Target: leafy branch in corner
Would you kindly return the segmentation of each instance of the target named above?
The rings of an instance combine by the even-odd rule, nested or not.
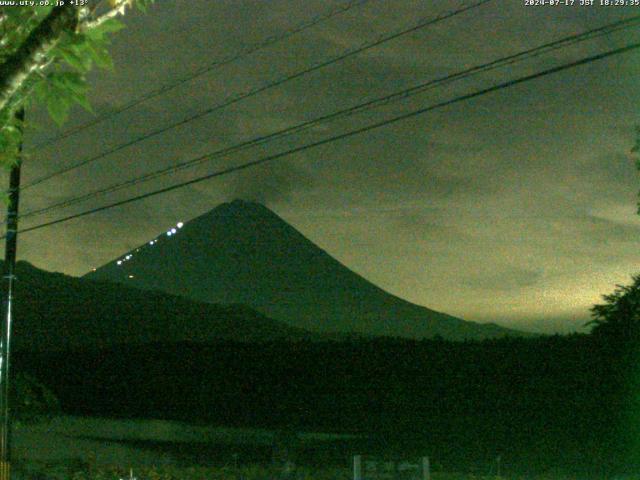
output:
[[[635,141],[634,145],[631,149],[631,153],[636,155],[640,155],[640,126],[636,126],[635,129]],[[640,158],[636,158],[636,166],[639,171],[640,169]],[[638,204],[638,208],[637,213],[640,214],[640,201]]]
[[[125,27],[118,19],[134,6],[143,11],[155,0],[108,0],[77,7],[69,2],[59,6],[9,7],[0,7],[0,165],[7,167],[17,162],[22,126],[15,113],[35,101],[45,105],[52,119],[59,125],[65,122],[73,105],[77,104],[90,111],[91,107],[87,98],[88,86],[86,75],[94,65],[100,68],[111,69],[113,65],[109,51],[110,35]]]

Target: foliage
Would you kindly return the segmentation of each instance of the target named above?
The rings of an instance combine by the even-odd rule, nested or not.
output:
[[[15,165],[19,157],[18,153],[20,146],[22,136],[23,122],[17,118],[12,119],[14,120],[4,123],[0,130],[0,165],[1,165],[8,169]]]
[[[23,423],[33,423],[48,417],[59,412],[60,408],[59,402],[52,392],[45,386],[33,377],[27,374],[18,373],[12,383],[11,395],[12,397],[10,404],[16,420]]]
[[[120,467],[90,467],[82,469],[75,469],[70,466],[48,466],[41,472],[37,469],[31,468],[26,471],[25,479],[34,478],[41,478],[46,471],[46,478],[65,480],[116,480],[129,478],[131,473],[139,480],[277,480],[283,478],[280,473],[272,468],[259,465],[254,465],[235,467],[212,467],[163,465],[158,467],[154,466],[138,468],[131,470]],[[297,480],[349,480],[353,478],[353,474],[350,468],[323,468],[299,468],[291,478]],[[513,477],[488,476],[459,473],[433,472],[430,477],[434,480],[509,480]],[[561,480],[566,477],[555,475],[528,477],[532,480]]]
[[[609,350],[602,351],[592,337],[585,336],[498,340],[479,342],[416,341],[397,339],[363,339],[344,342],[195,343],[116,346],[110,348],[15,355],[15,365],[44,379],[59,398],[66,414],[178,420],[199,424],[275,429],[291,426],[298,432],[342,432],[356,435],[325,443],[311,443],[307,437],[295,450],[294,457],[300,464],[338,465],[351,452],[378,454],[400,452],[415,458],[426,453],[434,459],[434,470],[477,468],[476,473],[488,473],[497,454],[501,454],[503,471],[543,472],[554,466],[571,472],[589,470],[623,446],[611,428],[619,403],[612,400],[620,386],[613,382],[620,362]],[[272,459],[272,449],[250,444],[240,450],[248,458]],[[194,457],[225,455],[225,448],[214,446],[206,449],[193,445]]]
[[[88,85],[86,76],[93,66],[110,69],[113,65],[108,49],[111,35],[125,26],[114,17],[125,13],[126,8],[135,6],[144,11],[153,0],[109,0],[106,10],[88,5],[73,8],[77,19],[72,28],[60,28],[51,41],[44,39],[38,44],[38,27],[51,18],[55,10],[68,7],[37,6],[9,7],[0,8],[0,87],[7,82],[16,90],[11,90],[9,99],[4,105],[0,105],[0,165],[11,166],[17,157],[21,136],[22,125],[15,115],[16,111],[35,102],[45,105],[52,119],[60,126],[67,118],[71,107],[76,103],[91,112],[87,97]],[[28,73],[11,81],[5,79],[12,73],[11,67],[20,62]]]
[[[604,304],[596,305],[591,309],[593,320],[589,323],[593,325],[592,333],[596,335],[605,336],[613,336],[631,342],[636,341],[640,335],[640,274],[633,277],[633,284],[626,286],[618,285],[615,291],[611,294],[603,296]]]
[[[282,478],[277,470],[269,467],[254,465],[235,467],[204,467],[198,466],[182,467],[170,465],[141,467],[131,470],[127,468],[114,466],[110,467],[97,467],[90,464],[80,468],[70,465],[46,465],[37,467],[21,468],[23,478],[41,478],[44,474],[47,478],[65,480],[110,480],[127,479],[131,474],[139,480],[269,480]],[[308,469],[299,469],[294,478],[298,480],[347,480],[351,478],[349,469],[337,469],[323,468],[312,471]]]
[[[640,153],[640,125],[639,125],[635,127],[635,141],[634,145],[631,149],[631,153],[635,155],[639,155]],[[639,171],[640,169],[640,158],[636,158],[636,166]],[[640,214],[640,201],[638,204],[638,208],[637,213]]]

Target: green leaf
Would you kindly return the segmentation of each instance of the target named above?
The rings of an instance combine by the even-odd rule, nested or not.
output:
[[[87,92],[88,86],[83,75],[77,72],[65,71],[63,72],[54,72],[48,75],[49,84],[49,88],[46,99],[50,113],[56,122],[60,125],[60,120],[64,121],[67,113],[73,103],[77,103],[89,112],[94,113],[87,97]],[[57,119],[53,116],[57,114]]]
[[[12,125],[8,125],[1,129],[3,137],[7,140],[10,145],[18,145],[21,140],[22,134],[16,126]]]
[[[77,72],[65,71],[63,72],[57,72],[50,75],[50,79],[56,87],[76,94],[84,94],[88,87],[85,79],[83,75]]]
[[[88,99],[86,94],[79,94],[74,98],[77,103],[83,108],[87,111],[91,113],[95,113]]]
[[[71,33],[66,36],[69,45],[81,45],[85,43],[87,43],[87,35],[83,33]]]
[[[46,102],[46,99],[49,93],[49,86],[47,78],[43,77],[36,82],[33,87],[33,93],[37,100],[41,102]]]
[[[19,148],[22,137],[22,133],[17,123],[9,123],[0,130],[0,165],[6,168],[9,168],[17,163],[20,159],[19,152]]]
[[[1,130],[0,132],[0,152],[8,152],[12,147],[12,143],[9,137],[5,135]]]
[[[58,126],[62,126],[62,124],[66,121],[68,114],[70,106],[69,99],[59,95],[50,95],[47,100],[47,109],[51,117]]]
[[[20,162],[20,159],[16,151],[15,153],[9,154],[0,154],[0,164],[4,169],[9,170]]]
[[[98,67],[113,70],[113,63],[110,55],[107,49],[102,45],[93,43],[95,44],[88,44],[89,49],[92,58],[95,62]]]
[[[136,6],[138,10],[144,13],[146,13],[147,9],[147,7],[154,3],[154,0],[137,0],[136,2]]]
[[[110,19],[92,29],[91,29],[86,32],[87,37],[92,39],[101,41],[105,39],[105,35],[108,34],[117,32],[124,28],[125,28],[125,24],[116,19]]]
[[[68,65],[77,70],[84,73],[90,69],[91,65],[91,58],[87,56],[83,56],[78,54],[75,49],[58,48],[56,52]]]

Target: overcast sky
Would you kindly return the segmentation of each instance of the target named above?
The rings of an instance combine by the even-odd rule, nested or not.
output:
[[[79,276],[158,234],[177,221],[186,221],[236,197],[263,202],[338,260],[391,293],[416,303],[466,319],[544,331],[570,331],[588,320],[588,308],[640,270],[640,219],[635,213],[640,182],[630,152],[638,119],[640,52],[634,51],[499,91],[236,174],[20,236],[19,257],[45,269]],[[495,0],[476,9],[402,37],[243,101],[23,192],[22,211],[36,208],[371,99],[556,39],[640,13],[640,8],[563,6],[527,7],[522,0]],[[342,53],[364,43],[413,25],[422,17],[436,16],[473,1],[373,0],[231,64],[214,70],[170,92],[27,157],[23,173],[26,182],[216,104],[223,100]],[[113,37],[114,72],[100,71],[92,77],[91,102],[99,114],[331,10],[342,2],[323,0],[160,0],[146,13],[126,17],[127,28]],[[222,159],[62,211],[23,221],[28,226],[269,154],[599,52],[640,40],[636,27],[456,83],[256,149]],[[27,137],[27,147],[60,131],[40,111],[27,113],[39,126]],[[92,115],[75,108],[66,128],[91,120]]]

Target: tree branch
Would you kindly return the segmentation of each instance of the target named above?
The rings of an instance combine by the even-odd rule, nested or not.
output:
[[[29,35],[21,46],[0,67],[0,112],[4,109],[16,93],[18,93],[22,85],[39,67],[45,59],[47,54],[55,45],[65,31],[75,31],[78,20],[78,8],[68,3],[64,5],[55,7],[49,14]]]
[[[120,15],[124,15],[126,7],[132,5],[132,0],[116,0],[112,2],[114,6],[109,10],[93,20],[83,23],[82,29],[86,31],[96,27],[107,21]]]

